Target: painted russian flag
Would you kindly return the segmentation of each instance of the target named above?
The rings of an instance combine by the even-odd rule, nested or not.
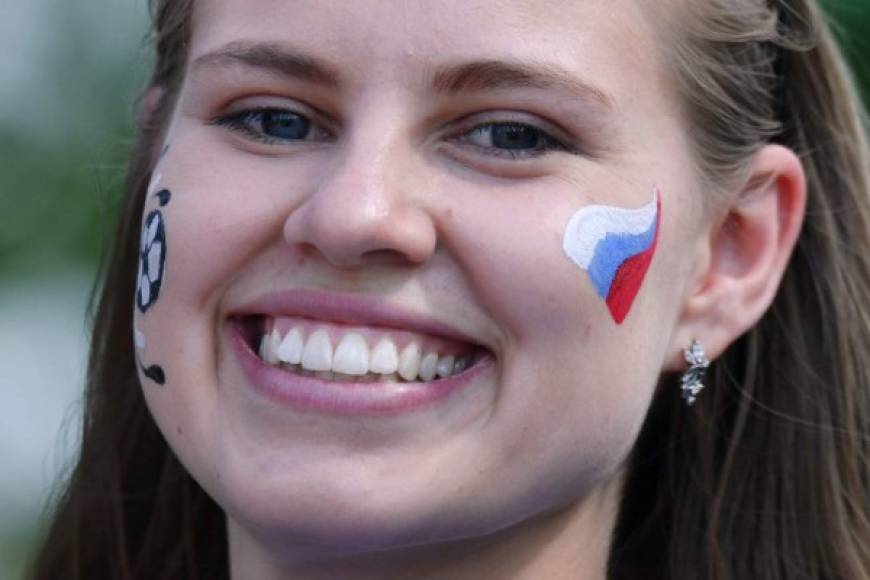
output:
[[[640,208],[630,209],[599,205],[587,206],[577,211],[569,221],[563,242],[564,251],[574,262],[586,271],[599,296],[604,299],[615,321],[620,324],[627,315],[644,279],[656,248],[660,221],[661,200],[659,190],[655,189],[650,203]]]

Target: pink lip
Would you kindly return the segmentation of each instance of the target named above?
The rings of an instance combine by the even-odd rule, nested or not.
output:
[[[234,315],[295,316],[349,324],[378,326],[406,330],[443,337],[472,344],[477,344],[474,339],[452,327],[435,320],[385,304],[381,301],[363,296],[322,292],[299,289],[272,293],[261,297],[235,310]]]
[[[331,381],[295,374],[266,364],[252,350],[240,325],[231,317],[225,326],[231,347],[235,353],[254,391],[279,404],[301,411],[340,416],[393,416],[421,410],[435,405],[471,385],[481,375],[493,367],[494,359],[490,352],[484,352],[470,368],[454,376],[425,383],[393,383],[383,382],[361,383]],[[321,320],[363,325],[374,325],[411,330],[450,338],[474,344],[466,335],[438,322],[393,308],[363,297],[297,290],[267,295],[237,310],[234,315],[302,316]]]

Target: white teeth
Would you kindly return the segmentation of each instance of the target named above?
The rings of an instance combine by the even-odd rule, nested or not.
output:
[[[415,343],[409,343],[403,350],[399,359],[397,370],[400,377],[404,380],[410,382],[415,381],[419,373],[421,358],[419,345]]]
[[[467,369],[471,364],[471,359],[467,356],[464,356],[457,358],[454,364],[453,373],[451,374],[457,374]]]
[[[421,359],[419,375],[421,380],[425,382],[430,381],[435,377],[437,372],[436,368],[438,359],[437,353],[428,353]]]
[[[399,354],[395,342],[388,336],[382,337],[371,352],[364,337],[359,332],[347,332],[334,350],[328,332],[322,328],[312,332],[305,341],[300,327],[293,327],[283,338],[276,328],[262,337],[258,349],[259,356],[266,363],[302,375],[347,382],[400,382],[429,382],[436,378],[446,378],[459,373],[471,366],[471,356],[457,357],[453,355],[439,357],[437,352],[427,352],[422,358],[420,344],[412,341]]]
[[[317,330],[310,335],[304,347],[301,363],[303,368],[312,371],[330,371],[332,368],[333,356],[333,349],[332,344],[326,331],[322,330]]]
[[[277,357],[282,361],[291,364],[297,364],[301,363],[304,345],[302,334],[298,328],[293,328],[284,338],[281,342],[277,350]]]
[[[455,357],[453,356],[447,356],[439,359],[436,365],[436,373],[438,377],[443,378],[447,378],[453,374],[453,370]]]
[[[277,355],[277,349],[281,341],[281,337],[277,330],[273,328],[266,341],[264,356],[264,360],[267,364],[274,365],[279,362]]]
[[[332,362],[332,370],[341,373],[358,376],[367,374],[369,371],[369,350],[365,340],[362,336],[356,333],[347,333],[340,342],[335,352],[334,358]]]
[[[386,374],[390,374],[395,373],[399,367],[399,358],[397,348],[394,342],[388,338],[382,338],[373,349],[371,359],[369,371],[373,373]]]
[[[269,340],[269,335],[264,334],[261,338],[258,351],[258,354],[261,360],[265,361],[267,357],[266,358],[266,353]]]

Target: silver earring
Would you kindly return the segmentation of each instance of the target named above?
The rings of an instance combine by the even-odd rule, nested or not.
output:
[[[699,392],[704,388],[703,381],[710,363],[705,354],[703,348],[697,340],[693,340],[691,347],[683,351],[684,357],[689,366],[682,376],[681,381],[682,396],[687,406],[691,406],[694,403]]]

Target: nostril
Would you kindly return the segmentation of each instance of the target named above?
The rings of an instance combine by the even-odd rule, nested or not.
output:
[[[410,260],[408,256],[400,252],[389,249],[378,249],[366,251],[361,257],[367,265],[374,265],[403,266],[408,265]]]

